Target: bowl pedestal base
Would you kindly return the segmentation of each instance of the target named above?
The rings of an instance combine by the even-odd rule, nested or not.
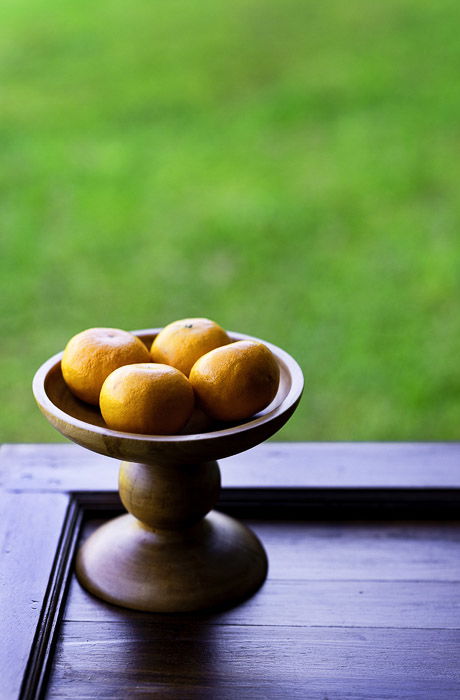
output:
[[[214,510],[206,515],[217,499],[220,487],[220,472],[216,461],[195,465],[122,463],[120,470],[120,496],[129,513],[116,518],[98,528],[81,547],[77,557],[76,571],[81,584],[92,593],[105,601],[133,609],[156,612],[181,612],[225,608],[244,600],[257,590],[265,580],[268,566],[265,551],[254,533],[235,519]]]

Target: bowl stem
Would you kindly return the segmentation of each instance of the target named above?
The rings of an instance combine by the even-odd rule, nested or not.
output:
[[[179,612],[227,607],[251,595],[264,582],[267,572],[267,556],[255,534],[236,520],[216,511],[209,512],[218,500],[220,488],[220,472],[217,462],[210,461],[200,464],[157,463],[153,464],[121,462],[119,484],[121,499],[129,514],[111,520],[96,530],[80,549],[77,559],[77,574],[82,585],[102,599],[125,607],[154,612]]]

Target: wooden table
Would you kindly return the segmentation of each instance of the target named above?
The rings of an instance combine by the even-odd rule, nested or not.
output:
[[[270,560],[269,580],[253,598],[233,609],[213,614],[160,615],[124,610],[99,601],[83,591],[73,576],[72,562],[76,546],[99,521],[119,513],[116,462],[72,445],[6,445],[1,449],[0,594],[0,698],[138,698],[297,698],[308,699],[395,698],[460,699],[460,443],[412,444],[320,444],[268,442],[243,454],[220,461],[224,486],[219,508],[249,523],[265,544]]]

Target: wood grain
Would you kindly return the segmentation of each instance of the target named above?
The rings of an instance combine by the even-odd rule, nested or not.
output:
[[[164,698],[337,698],[424,698],[457,699],[460,692],[458,661],[460,650],[460,523],[304,523],[267,522],[259,520],[249,524],[267,544],[271,562],[270,575],[264,587],[252,598],[234,609],[214,614],[148,615],[99,602],[73,581],[49,687],[49,697],[71,697],[78,687],[79,697],[90,697],[92,692],[103,698],[157,697]]]
[[[460,582],[368,581],[332,581],[328,580],[306,581],[273,581],[269,579],[261,590],[250,600],[240,605],[232,611],[226,611],[210,615],[203,613],[189,613],[188,618],[212,625],[223,625],[282,626],[287,625],[356,627],[367,626],[377,628],[460,629],[460,615],[457,602],[460,598]],[[142,619],[142,613],[131,611],[120,613],[118,608],[110,608],[104,603],[94,605],[83,592],[71,591],[70,608],[65,614],[66,619],[72,621],[118,621],[122,619]]]
[[[44,606],[50,573],[61,532],[61,526],[68,504],[68,496],[61,494],[17,494],[13,500],[0,493],[0,547],[2,563],[0,573],[0,698],[9,699],[18,695],[38,626],[43,618]]]
[[[429,581],[460,581],[460,521],[442,522],[409,521],[393,522],[382,521],[338,522],[289,522],[251,519],[244,522],[263,540],[270,557],[270,580],[284,580],[288,576],[290,580],[324,580],[326,576],[330,580]],[[88,522],[82,535],[84,538],[105,520],[95,519]]]
[[[460,489],[460,443],[286,443],[269,441],[243,453],[219,461],[224,488],[316,489],[423,489]],[[21,444],[0,446],[0,480],[10,489],[58,491],[85,491],[90,486],[92,491],[117,491],[118,464],[112,459],[93,453],[76,445],[66,444]]]
[[[264,587],[251,599],[234,609],[217,614],[189,616],[206,624],[303,625],[435,628],[460,629],[460,606],[454,605],[460,598],[460,524],[399,524],[333,524],[312,526],[308,523],[288,524],[278,529],[271,523],[253,521],[250,526],[265,541],[270,562],[269,577]],[[75,584],[71,590],[64,619],[84,621],[95,620],[105,621],[125,619],[119,607],[101,604]],[[130,619],[139,619],[139,613],[129,612]]]
[[[296,445],[269,443],[240,456],[222,460],[224,504],[237,515],[254,513],[250,525],[266,544],[271,560],[268,582],[251,601],[218,615],[154,615],[122,610],[92,598],[73,579],[63,625],[56,627],[59,617],[43,621],[50,571],[62,555],[58,545],[69,497],[82,509],[120,509],[115,494],[117,469],[115,462],[70,445],[7,445],[0,449],[0,477],[2,504],[0,571],[4,577],[1,615],[0,698],[14,700],[28,656],[47,641],[42,630],[60,630],[47,698],[244,698],[385,699],[408,698],[456,700],[460,697],[459,550],[460,526],[444,519],[459,506],[460,444]],[[415,502],[425,514],[425,506],[436,502],[441,520],[434,522],[411,521]],[[400,522],[378,520],[382,505],[390,507],[395,497],[400,499]],[[323,514],[320,522],[310,521],[315,508]],[[30,608],[29,593],[35,591],[36,609]],[[53,595],[58,604],[59,586]]]
[[[458,698],[460,683],[457,675],[460,644],[458,632],[435,629],[428,634],[425,630],[312,628],[289,626],[282,627],[233,625],[222,627],[202,626],[199,622],[174,622],[155,620],[108,624],[65,622],[55,661],[47,698],[119,698],[148,697],[171,698],[251,698],[354,699],[415,698],[449,700]]]

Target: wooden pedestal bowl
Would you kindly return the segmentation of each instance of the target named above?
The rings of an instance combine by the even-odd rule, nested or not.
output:
[[[40,366],[33,380],[33,391],[40,410],[54,427],[69,439],[95,452],[122,460],[119,477],[119,493],[128,513],[108,522],[95,531],[79,550],[75,567],[80,583],[93,594],[111,603],[134,609],[158,612],[179,612],[228,607],[248,597],[262,585],[267,573],[267,558],[261,543],[251,531],[236,520],[212,509],[218,499],[220,488],[220,472],[216,459],[233,455],[253,447],[271,436],[284,425],[296,408],[303,390],[303,376],[298,364],[284,350],[266,342],[280,365],[280,385],[276,397],[266,409],[247,421],[229,425],[200,425],[200,417],[196,416],[182,434],[172,436],[132,434],[111,430],[106,426],[98,409],[75,398],[67,388],[61,373],[61,352]],[[160,329],[134,331],[148,348]],[[247,339],[251,336],[229,332],[233,340]]]

